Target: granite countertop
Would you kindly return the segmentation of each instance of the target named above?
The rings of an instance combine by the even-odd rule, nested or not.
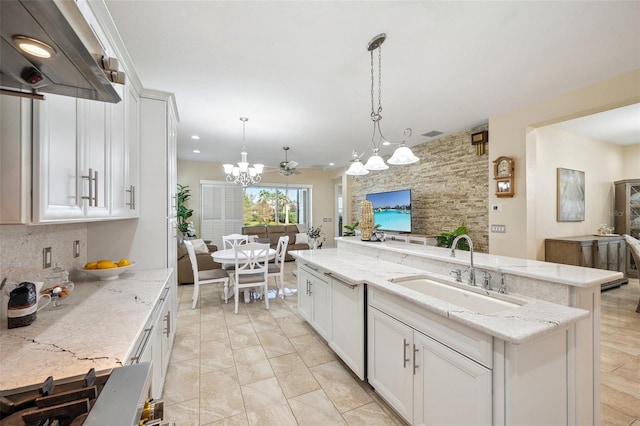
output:
[[[620,272],[574,266],[541,261],[474,252],[474,267],[491,271],[500,271],[510,274],[578,287],[587,288],[621,279],[624,275]],[[410,246],[406,243],[395,241],[373,242],[365,242],[356,237],[350,238],[337,238],[339,243],[353,244],[361,246],[380,248],[388,251],[421,257],[442,262],[455,263],[468,268],[470,261],[470,255],[469,251],[456,250],[456,258],[450,257],[450,249],[438,247],[414,244]]]
[[[392,279],[420,275],[428,275],[438,280],[445,280],[454,284],[450,277],[430,273],[425,270],[385,261],[376,258],[338,249],[290,251],[298,262],[312,264],[331,272],[333,276],[354,284],[365,284],[387,291],[430,311],[476,330],[481,331],[514,344],[522,344],[541,336],[555,332],[559,328],[569,325],[589,316],[588,311],[552,303],[514,294],[499,295],[494,291],[488,291],[475,287],[473,291],[512,301],[522,305],[516,308],[490,314],[477,313],[388,281]]]
[[[135,344],[161,295],[172,269],[152,269],[148,270],[135,270],[124,272],[117,280],[101,281],[76,281],[74,291],[66,298],[62,299],[60,306],[54,308],[51,303],[38,312],[36,321],[28,326],[8,330],[6,317],[2,319],[0,330],[0,390],[7,390],[41,382],[51,375],[56,379],[84,375],[92,367],[98,372],[127,364]]]

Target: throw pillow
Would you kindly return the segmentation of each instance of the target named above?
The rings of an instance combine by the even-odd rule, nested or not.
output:
[[[309,244],[309,242],[308,235],[305,233],[297,233],[296,236],[295,244]]]
[[[195,253],[198,254],[208,254],[209,250],[205,242],[201,239],[193,239],[195,240],[191,240],[191,242],[194,248]]]

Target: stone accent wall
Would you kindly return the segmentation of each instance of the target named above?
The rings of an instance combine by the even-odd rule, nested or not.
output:
[[[390,166],[389,170],[372,172],[364,176],[350,177],[352,193],[351,206],[352,216],[355,222],[360,219],[360,205],[367,193],[371,193],[404,189],[412,189],[412,233],[434,236],[444,232],[451,232],[462,224],[466,226],[474,244],[474,250],[481,252],[488,252],[488,176],[490,168],[489,151],[490,143],[486,144],[485,154],[477,156],[476,147],[471,145],[471,134],[489,128],[485,125],[443,137],[412,147],[414,154],[420,158],[420,162],[406,166]],[[363,163],[369,157],[363,156]]]

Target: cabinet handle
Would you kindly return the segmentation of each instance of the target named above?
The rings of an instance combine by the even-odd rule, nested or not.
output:
[[[308,264],[305,264],[305,266],[315,271],[318,271],[318,268],[312,266]]]
[[[164,294],[161,296],[160,301],[162,301],[162,302],[166,300],[169,292],[171,288],[170,287],[166,287],[164,290]]]
[[[413,358],[413,373],[414,377],[416,373],[416,370],[418,367],[416,360],[417,360],[418,350],[416,347],[415,343],[413,346],[413,353],[414,351]]]
[[[94,185],[93,198],[93,205],[97,207],[98,205],[98,172],[96,171],[94,171],[94,177],[93,181]]]
[[[96,202],[96,198],[94,195],[94,188],[95,182],[97,178],[97,171],[94,175],[93,169],[89,167],[89,171],[88,175],[83,175],[81,179],[87,179],[89,184],[89,195],[80,197],[83,199],[87,199],[89,202],[89,206],[93,206],[97,205]]]
[[[357,286],[357,284],[347,283],[349,282],[344,281],[341,279],[334,277],[333,273],[329,272],[325,272],[324,275],[327,276],[328,276],[333,279],[337,282],[352,289],[356,288]]]
[[[130,207],[130,210],[134,210],[135,208],[135,187],[132,185],[130,185],[130,189],[126,190],[127,193],[128,191],[130,200],[129,203],[125,203]]]
[[[138,363],[142,354],[145,350],[150,338],[152,330],[153,330],[153,326],[151,326],[151,327],[144,330],[145,334],[144,340],[143,341],[135,355],[131,358],[132,363]]]
[[[403,368],[406,368],[407,363],[409,360],[407,357],[407,348],[409,345],[409,344],[406,339],[407,338],[403,338]]]
[[[307,280],[308,284],[308,295],[312,295],[312,284],[313,284],[311,280]]]
[[[170,313],[172,312],[168,311],[166,317],[166,325],[167,323],[166,331],[166,335],[167,339],[170,335],[171,331],[171,318]]]

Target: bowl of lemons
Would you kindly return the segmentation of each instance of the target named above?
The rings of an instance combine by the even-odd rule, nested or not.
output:
[[[85,264],[84,268],[80,268],[80,270],[100,280],[114,280],[119,278],[120,274],[128,270],[136,265],[136,262],[133,262],[128,259],[124,258],[116,262],[107,259],[103,259],[96,261],[90,261]]]

